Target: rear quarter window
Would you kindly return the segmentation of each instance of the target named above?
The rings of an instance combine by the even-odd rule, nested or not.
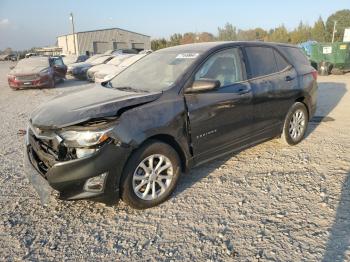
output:
[[[304,66],[306,65],[310,65],[310,63],[308,59],[305,55],[300,48],[294,47],[286,47],[282,46],[280,48],[286,56],[291,63],[293,63],[294,66],[298,67],[298,65]]]
[[[276,61],[276,66],[277,64],[278,71],[282,71],[286,69],[286,68],[290,66],[290,65],[286,60],[286,59],[281,56],[278,52],[274,50],[274,53]]]

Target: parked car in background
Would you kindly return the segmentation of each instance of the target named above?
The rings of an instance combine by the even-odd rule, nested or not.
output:
[[[36,53],[27,53],[26,55],[25,53],[25,58],[28,58],[34,56],[38,56],[38,54]]]
[[[113,55],[128,54],[138,54],[139,52],[137,50],[133,49],[118,49],[114,50],[109,50],[104,53],[105,54]]]
[[[5,61],[8,56],[7,54],[2,54],[4,55],[0,55],[0,61]]]
[[[84,55],[78,55],[80,56],[74,55],[61,55],[62,58],[65,65],[68,65],[66,66],[76,63],[85,62],[89,57],[90,56]]]
[[[106,63],[115,57],[111,55],[96,55],[91,57],[84,62],[70,64],[68,67],[68,71],[67,74],[81,80],[85,80],[86,76],[87,70],[93,66]]]
[[[144,50],[140,52],[138,53],[140,54],[149,54],[153,52],[152,50]]]
[[[0,61],[17,61],[17,55],[13,54],[3,54],[5,55],[0,55]]]
[[[121,64],[122,62],[131,57],[135,55],[131,54],[124,54],[122,55],[118,55],[116,56],[105,64],[101,64],[91,67],[87,72],[87,79],[92,82],[96,81],[95,80],[95,74],[101,71],[107,70],[110,68],[114,68]]]
[[[65,66],[61,57],[54,57],[34,56],[32,57],[23,59],[18,62],[16,66],[12,69],[8,75],[8,82],[10,87],[15,90],[23,88],[34,87],[48,87],[53,88],[57,82],[62,81],[65,77],[67,70],[66,64]]]
[[[94,77],[94,81],[98,83],[108,81],[114,77],[126,68],[133,64],[147,55],[148,54],[137,54],[126,59],[117,66],[111,66],[102,68],[97,72],[95,73]]]
[[[124,70],[101,88],[96,86],[64,96],[59,97],[41,106],[30,117],[26,143],[29,180],[43,186],[37,187],[39,192],[49,192],[51,187],[58,191],[62,200],[90,199],[114,205],[120,197],[130,206],[140,209],[152,207],[165,201],[174,190],[182,172],[228,153],[240,150],[279,136],[288,145],[298,144],[304,137],[309,121],[315,113],[317,97],[317,73],[299,48],[291,45],[256,42],[212,42],[171,47],[154,52]]]

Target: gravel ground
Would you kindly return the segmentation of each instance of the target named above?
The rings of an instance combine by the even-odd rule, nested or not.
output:
[[[0,257],[0,261],[35,260],[115,260],[170,261],[174,260],[225,261],[350,261],[350,223],[350,151],[350,93],[350,75],[319,77],[319,105],[315,120],[310,123],[306,139],[295,147],[286,147],[275,139],[233,155],[228,156],[194,169],[190,173],[183,176],[175,193],[170,200],[158,207],[144,211],[133,210],[121,202],[118,206],[110,207],[86,201],[68,202],[51,199],[49,207],[42,207],[36,193],[24,176],[23,165],[23,138],[17,131],[25,128],[30,112],[38,105],[63,92],[86,87],[86,82],[69,80],[53,89],[13,91],[8,88],[6,76],[10,63],[2,62],[0,66],[0,185]]]

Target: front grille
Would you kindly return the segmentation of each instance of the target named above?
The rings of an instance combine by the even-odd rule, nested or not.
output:
[[[33,81],[38,79],[39,78],[38,75],[34,74],[30,75],[26,75],[16,76],[16,80],[23,81]]]
[[[49,139],[40,139],[36,137],[33,131],[29,128],[29,132],[28,136],[29,140],[29,153],[31,156],[31,162],[35,161],[34,165],[38,168],[41,174],[45,175],[48,169],[51,168],[55,164],[60,161],[64,161],[72,159],[68,151],[67,147],[60,143],[56,137],[53,137]]]

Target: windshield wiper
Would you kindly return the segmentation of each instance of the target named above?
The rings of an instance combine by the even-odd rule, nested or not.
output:
[[[143,90],[135,88],[128,86],[124,86],[126,87],[113,87],[111,88],[123,91],[138,92],[150,92],[146,90]]]

